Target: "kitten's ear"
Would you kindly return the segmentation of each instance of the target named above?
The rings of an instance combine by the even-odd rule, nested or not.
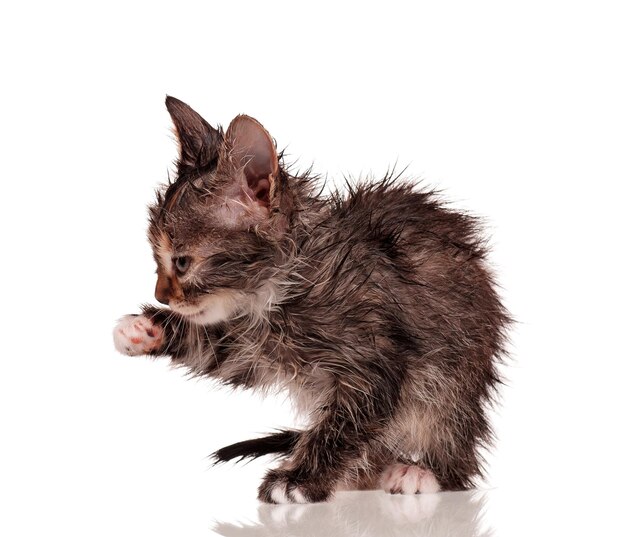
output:
[[[199,168],[206,166],[216,159],[222,138],[221,132],[214,128],[187,104],[171,96],[167,96],[165,103],[173,121],[180,149],[179,164],[186,167]]]
[[[239,173],[243,173],[246,182],[247,192],[250,197],[250,201],[268,209],[271,201],[270,197],[274,189],[274,184],[278,176],[279,167],[277,154],[272,138],[262,125],[257,120],[245,115],[238,115],[230,124],[226,133],[226,148],[228,152],[226,156],[231,167]]]

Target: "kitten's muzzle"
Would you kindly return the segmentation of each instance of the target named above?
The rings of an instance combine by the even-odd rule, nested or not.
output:
[[[169,304],[172,298],[178,299],[182,298],[182,292],[180,285],[175,277],[171,277],[162,273],[158,273],[158,277],[155,290],[155,298],[161,303],[167,305]]]

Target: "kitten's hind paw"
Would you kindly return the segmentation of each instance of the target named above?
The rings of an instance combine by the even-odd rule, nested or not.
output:
[[[417,465],[398,464],[394,464],[386,467],[381,476],[380,485],[386,492],[393,494],[404,494],[431,493],[438,492],[440,488],[438,481],[432,472]]]
[[[120,353],[133,356],[146,354],[157,349],[162,345],[163,339],[163,329],[158,325],[154,323],[146,315],[126,315],[120,319],[113,332],[114,342],[115,347]]]
[[[312,479],[295,479],[291,472],[280,470],[270,470],[266,475],[259,489],[258,499],[264,502],[277,504],[294,503],[304,504],[305,503],[322,502],[328,500],[332,494],[332,486]]]

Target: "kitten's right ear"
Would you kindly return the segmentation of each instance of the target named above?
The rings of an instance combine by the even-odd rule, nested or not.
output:
[[[217,158],[219,147],[223,137],[221,130],[215,129],[187,104],[171,96],[167,96],[165,103],[173,121],[179,145],[179,166],[195,168],[201,168],[208,165]]]

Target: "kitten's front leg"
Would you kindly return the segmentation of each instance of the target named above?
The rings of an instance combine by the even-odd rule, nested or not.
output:
[[[303,432],[289,460],[280,467],[269,471],[266,475],[259,489],[259,500],[269,503],[298,503],[321,502],[328,500],[332,495],[345,467],[345,463],[357,453],[356,446],[362,442],[356,430],[348,424],[331,423],[332,419],[317,424],[313,429]],[[348,436],[343,435],[345,428],[352,429]]]
[[[142,314],[133,314],[122,317],[114,329],[113,334],[115,348],[121,353],[132,356],[143,355],[161,355],[172,354],[180,350],[185,344],[185,336],[188,329],[186,321],[179,315],[169,310],[147,306]]]
[[[120,353],[132,356],[145,355],[157,351],[163,346],[164,334],[163,328],[158,324],[152,321],[148,316],[144,315],[133,314],[122,317],[119,321],[113,332],[114,342],[115,347]]]
[[[398,368],[394,371],[388,371],[384,378],[377,378],[381,371],[370,371],[368,390],[358,390],[339,386],[326,403],[320,408],[312,429],[302,432],[294,447],[289,460],[283,467],[269,471],[259,489],[259,499],[269,503],[302,503],[326,501],[331,497],[352,461],[362,456],[369,443],[380,434],[393,411],[400,391],[402,369]]]

